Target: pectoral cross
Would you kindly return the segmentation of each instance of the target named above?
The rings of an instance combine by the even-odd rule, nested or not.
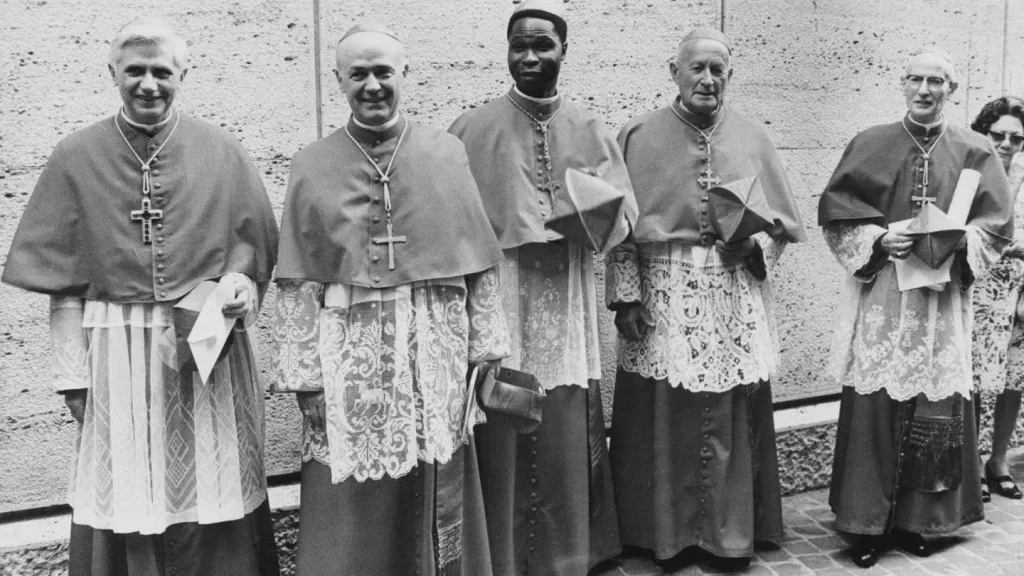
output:
[[[407,240],[406,236],[394,236],[391,220],[388,220],[386,225],[387,233],[387,237],[382,237],[372,238],[372,242],[377,245],[386,244],[388,245],[388,258],[389,270],[395,270],[394,253],[394,243],[405,243]]]
[[[928,192],[928,183],[929,171],[930,155],[927,151],[922,154],[923,162],[923,173],[921,181],[922,195],[918,196],[912,195],[911,197],[912,201],[916,206],[921,207],[926,203],[935,203],[935,198],[927,196]]]
[[[556,191],[562,187],[554,180],[549,180],[544,183],[537,186],[538,189],[551,195],[553,198]]]
[[[152,244],[152,220],[162,220],[163,216],[163,211],[159,209],[151,209],[151,201],[147,196],[141,199],[141,209],[137,210],[131,210],[130,215],[131,221],[141,222],[142,228],[142,240],[144,244]]]
[[[698,179],[698,184],[708,191],[713,186],[721,185],[721,180],[713,171],[709,166],[701,171],[701,175]]]

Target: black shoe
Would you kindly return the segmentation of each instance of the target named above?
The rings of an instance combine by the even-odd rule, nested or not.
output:
[[[981,498],[983,503],[989,503],[991,500],[991,493],[987,481],[985,477],[981,477]]]
[[[875,565],[884,549],[884,537],[880,536],[864,535],[859,537],[857,542],[850,551],[851,557],[855,565],[862,568],[869,568]]]
[[[894,530],[893,534],[896,544],[903,550],[918,557],[925,558],[931,556],[931,548],[925,539],[919,534],[903,530]]]
[[[992,491],[1001,496],[1011,499],[1019,500],[1024,498],[1023,494],[1010,475],[1005,475],[996,477],[992,473],[987,462],[985,468],[985,480]],[[1003,483],[1007,483],[1011,486],[1008,488],[1003,487]]]
[[[729,573],[743,571],[751,564],[751,557],[720,557],[712,555],[705,563],[715,571]]]

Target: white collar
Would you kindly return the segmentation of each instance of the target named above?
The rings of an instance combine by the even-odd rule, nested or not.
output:
[[[908,121],[915,125],[928,130],[935,127],[939,125],[944,121],[944,117],[940,114],[939,118],[934,122],[929,124],[925,124],[915,121],[908,112],[907,117]]]
[[[400,119],[401,115],[399,112],[394,117],[383,124],[379,125],[368,125],[361,122],[353,116],[351,118],[354,124],[361,128],[375,132],[384,132],[397,124]]]
[[[519,90],[517,86],[513,86],[515,93],[521,97],[529,101],[542,105],[546,104],[550,104],[556,101],[560,96],[557,94],[551,97],[541,98],[533,97],[525,94]]]
[[[154,133],[161,129],[169,123],[173,115],[173,111],[169,111],[167,117],[162,121],[155,124],[143,124],[134,121],[128,117],[123,107],[120,110],[121,117],[132,127],[138,130],[149,133]]]

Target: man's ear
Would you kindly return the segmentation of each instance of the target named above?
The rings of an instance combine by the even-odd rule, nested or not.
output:
[[[410,70],[409,64],[405,64],[402,71],[402,75],[403,77],[407,77]]]
[[[108,63],[108,69],[110,73],[112,79],[115,85],[117,85],[116,76],[116,71],[113,65],[113,64]]]
[[[671,80],[675,82],[678,71],[678,67],[676,62],[674,58],[669,61],[669,69]]]
[[[186,75],[190,68],[186,68],[181,71],[180,79],[179,77],[179,82],[184,81]]]
[[[727,74],[727,81],[731,81],[733,75],[734,69],[735,68],[730,67]]]
[[[950,87],[949,94],[952,95],[957,89],[959,85],[959,83],[954,81],[950,81],[949,83]]]
[[[562,42],[562,46],[563,52],[562,59],[564,60],[567,54],[569,45],[567,41],[566,42]]]

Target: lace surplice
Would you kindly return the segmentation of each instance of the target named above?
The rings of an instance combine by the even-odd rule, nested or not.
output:
[[[621,337],[618,364],[624,370],[649,378],[667,380],[671,386],[699,392],[725,392],[737,386],[769,379],[775,373],[778,363],[772,299],[767,283],[756,279],[743,260],[724,261],[716,250],[677,242],[624,244],[608,255],[606,299],[611,306],[640,302],[654,319],[656,326],[636,342]],[[773,268],[786,245],[764,234],[754,237],[760,249],[758,256],[767,270]]]
[[[962,290],[959,276],[954,266],[951,281],[940,291],[925,288],[899,292],[894,265],[874,254],[876,242],[886,231],[875,224],[835,223],[824,228],[824,236],[834,255],[849,275],[840,297],[840,311],[831,360],[831,370],[838,381],[862,394],[869,394],[884,388],[892,399],[907,400],[923,392],[930,400],[937,401],[957,393],[966,396],[972,388],[971,347],[972,314],[970,293]],[[973,226],[967,225],[968,246],[966,264],[974,275],[985,272],[999,255],[1003,241]]]
[[[239,331],[225,360],[219,361],[205,384],[194,371],[184,380],[177,367],[171,303],[140,303],[124,304],[55,297],[51,301],[51,329],[54,379],[59,390],[88,389],[85,414],[77,441],[69,495],[74,522],[120,533],[160,534],[172,524],[188,522],[207,524],[236,520],[258,507],[267,497],[263,457],[264,424],[263,393],[248,332]],[[237,275],[249,283],[252,311],[257,309],[257,287],[251,280]],[[254,322],[255,313],[246,318],[246,326]]]
[[[541,244],[528,244],[506,251],[500,269],[504,308],[511,333],[511,355],[503,362],[504,366],[534,374],[547,391],[564,385],[588,386],[588,380],[601,378],[596,286],[592,253],[573,243],[560,242]]]
[[[380,291],[348,285],[279,280],[273,332],[278,346],[277,381],[272,389],[279,392],[324,391],[327,414],[326,432],[313,431],[307,418],[303,426],[303,461],[315,460],[331,468],[333,483],[352,478],[361,481],[403,477],[419,462],[446,463],[465,440],[462,433],[467,397],[466,377],[468,365],[507,356],[509,344],[498,285],[497,269],[466,277],[418,282]],[[470,409],[471,426],[483,420],[482,411]]]

